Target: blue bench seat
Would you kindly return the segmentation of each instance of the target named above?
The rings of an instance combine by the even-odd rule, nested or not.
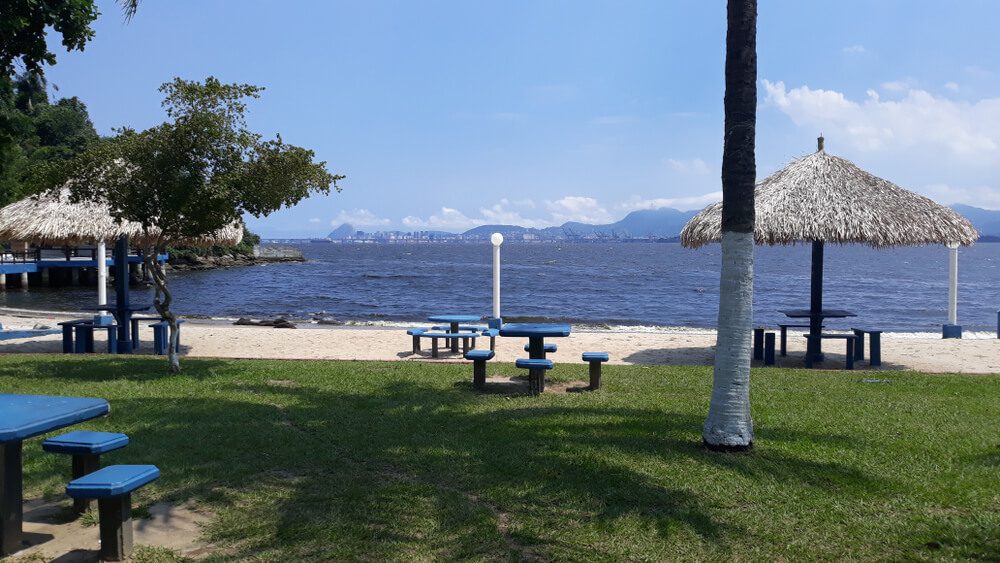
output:
[[[427,332],[427,329],[421,328],[412,328],[407,330],[407,335],[412,336],[412,354],[419,354],[421,350],[420,341],[420,336]]]
[[[609,361],[609,354],[606,352],[584,352],[582,355],[582,360],[589,363],[594,362],[601,363]]]
[[[547,359],[534,359],[518,358],[515,363],[516,368],[528,369],[529,394],[536,395],[544,391],[544,372],[551,369],[555,366],[552,361]]]
[[[432,341],[432,357],[436,358],[439,356],[438,349],[438,340],[443,339],[454,342],[454,344],[457,348],[457,340],[461,338],[463,345],[463,352],[467,352],[474,347],[475,340],[480,335],[472,332],[458,333],[430,332],[425,332],[416,338],[430,338]],[[470,347],[470,341],[472,344]]]
[[[495,350],[495,343],[496,339],[499,335],[499,329],[493,328],[488,328],[482,331],[481,336],[490,338],[490,350]]]
[[[46,439],[42,444],[43,450],[50,453],[77,455],[99,455],[125,447],[130,442],[127,434],[93,431],[74,431],[59,436]]]
[[[544,359],[532,359],[520,358],[516,360],[515,364],[517,368],[526,369],[531,369],[548,370],[553,369],[554,365],[552,360]]]
[[[147,325],[153,329],[154,343],[154,354],[159,355],[164,355],[168,353],[169,337],[169,324],[167,320],[159,320],[161,321]],[[180,339],[179,335],[180,329],[180,325],[185,321],[177,319],[178,341],[174,351],[179,353]]]
[[[160,471],[155,465],[112,465],[71,481],[66,488],[66,494],[75,499],[94,499],[98,501],[100,528],[100,559],[107,561],[119,561],[129,558],[133,548],[133,535],[131,511],[131,493],[159,477]]]
[[[73,480],[99,470],[101,466],[101,455],[116,450],[123,448],[130,442],[127,435],[118,433],[91,431],[73,431],[62,435],[46,439],[42,444],[43,451],[50,453],[71,455],[71,473]],[[82,514],[90,508],[91,502],[86,499],[74,499],[73,508],[77,514]]]
[[[495,357],[495,352],[488,350],[471,350],[466,352],[464,356],[467,360],[478,360],[487,361]]]
[[[98,324],[91,318],[61,322],[57,324],[62,327],[62,335],[63,353],[95,353],[94,336],[94,330],[107,330],[107,353],[117,353],[117,326],[113,324]]]
[[[481,332],[488,328],[484,326],[460,325],[458,328],[459,331],[474,332]],[[442,331],[450,331],[451,329],[450,325],[436,325],[431,327],[431,330]]]
[[[154,465],[111,465],[94,472],[73,480],[66,486],[66,492],[71,498],[100,499],[117,497],[128,494],[158,478],[161,471]]]
[[[803,335],[808,341],[805,362],[806,368],[812,368],[814,363],[815,359],[811,351],[818,348],[818,342],[823,339],[842,339],[846,341],[846,354],[845,369],[850,370],[854,370],[854,364],[855,346],[858,336],[854,334],[844,334],[823,333],[816,335],[805,334]]]

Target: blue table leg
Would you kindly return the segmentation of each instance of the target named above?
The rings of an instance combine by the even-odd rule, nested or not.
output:
[[[139,319],[133,318],[130,319],[131,327],[132,346],[133,350],[140,348],[139,327]]]
[[[22,549],[23,491],[22,442],[19,440],[0,443],[0,557],[12,554]]]
[[[74,352],[80,354],[87,353],[87,341],[85,327],[81,325],[74,326],[75,334]]]
[[[62,327],[62,335],[63,353],[74,353],[73,340],[73,336],[74,326],[71,324],[64,324]]]
[[[451,339],[451,351],[457,354],[458,350],[459,343],[457,338]],[[450,332],[458,334],[460,325],[458,322],[450,323]]]
[[[117,334],[116,327],[111,326],[107,330],[107,352],[110,354],[117,354]]]
[[[529,391],[533,393],[539,393],[544,392],[544,376],[545,370],[537,369],[531,369],[529,372]],[[544,344],[544,337],[529,337],[529,358],[534,359],[545,359]]]

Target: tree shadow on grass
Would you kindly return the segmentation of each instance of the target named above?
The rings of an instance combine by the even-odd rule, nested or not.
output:
[[[484,397],[462,387],[398,380],[369,382],[368,388],[335,391],[303,383],[224,382],[218,396],[173,398],[123,397],[113,400],[114,420],[95,423],[129,433],[131,446],[113,455],[115,463],[156,463],[164,473],[151,489],[177,501],[203,499],[219,507],[220,520],[208,530],[212,539],[233,544],[233,557],[338,558],[619,558],[628,553],[604,541],[615,534],[636,533],[639,543],[664,544],[690,537],[722,549],[730,539],[746,532],[738,523],[721,521],[713,499],[698,490],[706,470],[729,484],[742,477],[766,477],[803,486],[891,495],[891,484],[840,464],[815,462],[763,447],[750,456],[712,454],[700,447],[700,416],[615,405],[556,397],[520,398]],[[789,440],[841,440],[836,437],[786,431],[774,435]],[[92,359],[85,370],[60,375],[94,381]],[[56,467],[35,467],[43,478],[59,481]],[[210,377],[212,362],[200,362],[190,371]],[[671,474],[665,467],[700,467],[695,473]],[[121,366],[109,365],[109,380],[121,375]]]
[[[102,382],[116,380],[140,381],[161,380],[170,376],[167,356],[138,355],[63,355],[37,355],[9,358],[10,361],[0,362],[0,378],[9,377],[21,380],[34,378],[43,379],[52,378],[70,380],[77,382]],[[201,380],[216,377],[217,371],[227,367],[227,363],[221,360],[199,359],[195,362],[186,362],[181,358],[182,376]],[[58,394],[58,389],[52,389],[50,394]]]

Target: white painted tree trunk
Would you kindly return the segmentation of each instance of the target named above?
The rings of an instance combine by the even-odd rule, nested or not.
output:
[[[713,386],[710,408],[703,430],[704,441],[710,448],[738,450],[751,448],[753,441],[753,426],[750,410],[750,369],[752,338],[752,308],[754,241],[752,233],[723,232],[721,244],[722,255],[719,312]]]

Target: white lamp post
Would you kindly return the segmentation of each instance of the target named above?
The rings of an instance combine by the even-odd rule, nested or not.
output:
[[[948,324],[944,325],[942,332],[943,338],[961,338],[962,334],[962,327],[957,324],[957,291],[958,269],[958,244],[953,243],[948,245],[949,251],[949,281],[948,304]]]
[[[490,239],[493,246],[493,318],[497,319],[501,318],[500,315],[500,247],[503,242],[503,237],[501,233],[493,233]]]
[[[95,259],[98,277],[97,281],[98,291],[98,305],[102,306],[107,304],[107,275],[106,252],[106,245],[105,241],[101,240],[97,242],[97,247],[95,251]],[[105,315],[106,311],[101,310],[99,314]]]

